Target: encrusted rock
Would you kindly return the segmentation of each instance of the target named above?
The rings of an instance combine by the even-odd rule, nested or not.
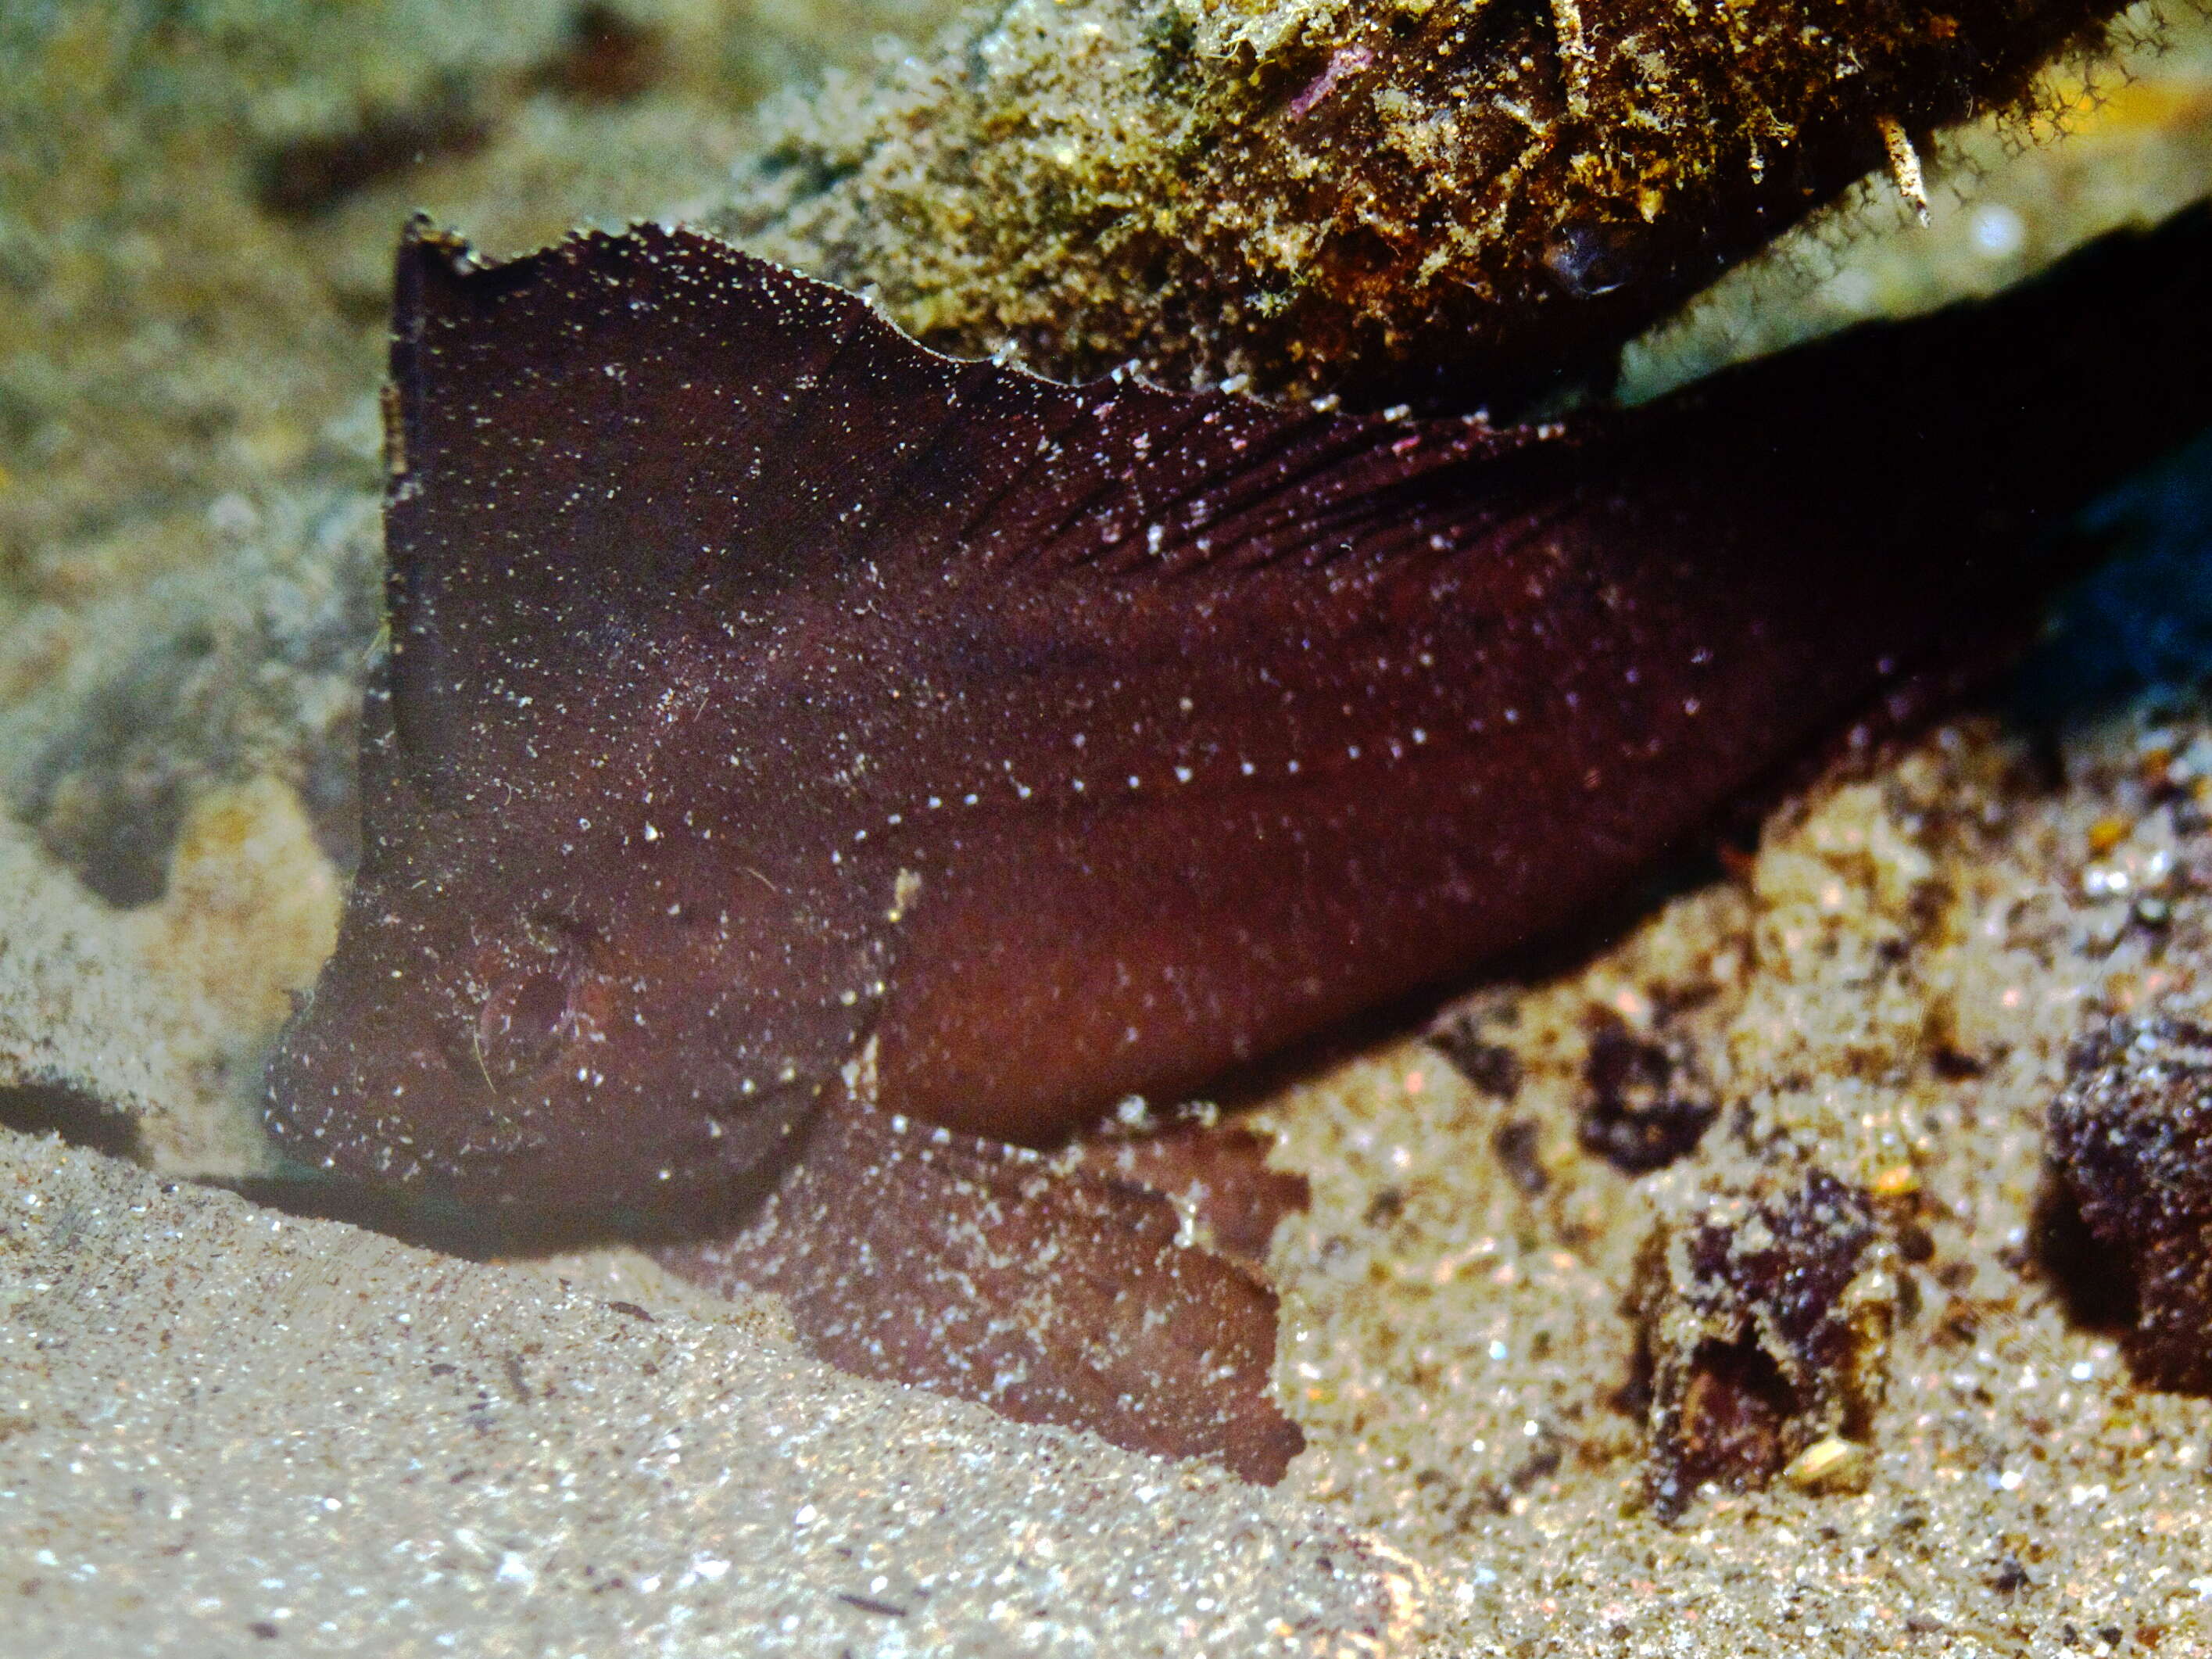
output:
[[[1577,1137],[1584,1150],[1604,1159],[1626,1174],[1638,1175],[1665,1167],[1694,1150],[1719,1110],[1698,1073],[1693,1048],[1687,1042],[1662,1027],[1650,1036],[1639,1036],[1615,1018],[1593,1030],[1583,1071],[1583,1093],[1577,1112]]]
[[[2062,1179],[2091,1236],[2133,1280],[2135,1320],[2124,1346],[2137,1377],[2156,1388],[2212,1395],[2212,1030],[2188,1021],[2161,1018],[2112,1023],[2078,1044],[2069,1060],[2069,1082],[2049,1114],[2050,1146]]]
[[[1249,380],[1257,391],[1463,406],[1603,361],[1619,343],[1870,170],[1887,165],[1911,198],[1916,134],[2029,97],[2037,64],[2093,35],[2112,0],[1972,0],[1936,11],[1893,0],[1842,7],[1805,0],[1711,9],[1652,0],[1562,0],[1522,7],[1344,0],[1017,0],[972,10],[932,54],[916,55],[879,86],[787,108],[782,137],[744,177],[720,224],[750,247],[849,287],[871,287],[901,325],[939,348],[965,354],[1011,349],[1053,375],[1092,375],[1130,359],[1165,385]]]
[[[1760,1195],[1709,1196],[1687,1213],[1663,1218],[1644,1248],[1629,1304],[1639,1341],[1637,1395],[1644,1398],[1651,1441],[1646,1487],[1653,1509],[1666,1519],[1680,1514],[1705,1482],[1737,1489],[1762,1485],[1822,1443],[1835,1437],[1864,1444],[1884,1390],[1896,1286],[1868,1195],[1824,1170],[1814,1168],[1797,1184]]]

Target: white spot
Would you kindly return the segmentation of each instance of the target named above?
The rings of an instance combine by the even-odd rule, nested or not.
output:
[[[2020,251],[2026,240],[2026,226],[2021,216],[2011,208],[1999,204],[1985,204],[1975,209],[1970,218],[1970,237],[1978,254],[1993,260],[2004,258]]]
[[[1852,314],[1863,313],[1871,307],[1875,298],[1875,286],[1873,277],[1864,270],[1846,269],[1828,278],[1822,285],[1822,290],[1829,302],[1838,310]]]

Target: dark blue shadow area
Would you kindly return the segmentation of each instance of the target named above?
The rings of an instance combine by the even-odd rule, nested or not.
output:
[[[2111,557],[2057,598],[2044,636],[2015,672],[2007,701],[2010,713],[2030,725],[2044,727],[2095,715],[2157,688],[2193,689],[2212,677],[2212,430],[2207,430],[2166,459],[2137,475],[2087,508],[2065,533],[2110,549]]]

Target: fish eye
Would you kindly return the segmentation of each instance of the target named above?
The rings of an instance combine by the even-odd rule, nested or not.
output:
[[[480,943],[466,959],[453,987],[454,1004],[447,1042],[450,1060],[464,1075],[473,1075],[495,1090],[540,1072],[561,1056],[591,1024],[586,988],[589,937],[564,921],[531,917],[514,933]]]
[[[555,1057],[574,1030],[569,985],[565,977],[547,966],[515,973],[492,988],[481,1005],[476,1021],[474,1054],[480,1066],[493,1080],[507,1080],[532,1073]]]

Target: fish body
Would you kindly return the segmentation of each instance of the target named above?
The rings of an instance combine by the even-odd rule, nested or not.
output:
[[[987,1137],[1043,1143],[1130,1093],[1161,1097],[1536,936],[1614,890],[1776,766],[2035,604],[2051,576],[2035,529],[2206,418],[2207,221],[2201,211],[1991,304],[1855,334],[1729,373],[1646,408],[1525,427],[1343,416],[1111,380],[1072,387],[916,347],[860,301],[683,229],[590,235],[496,266],[419,225],[399,251],[387,521],[392,639],[365,710],[363,859],[334,957],[270,1062],[269,1122],[293,1154],[369,1178],[544,1208],[713,1210],[775,1162],[830,1090]],[[2136,306],[2181,332],[2145,340]]]

